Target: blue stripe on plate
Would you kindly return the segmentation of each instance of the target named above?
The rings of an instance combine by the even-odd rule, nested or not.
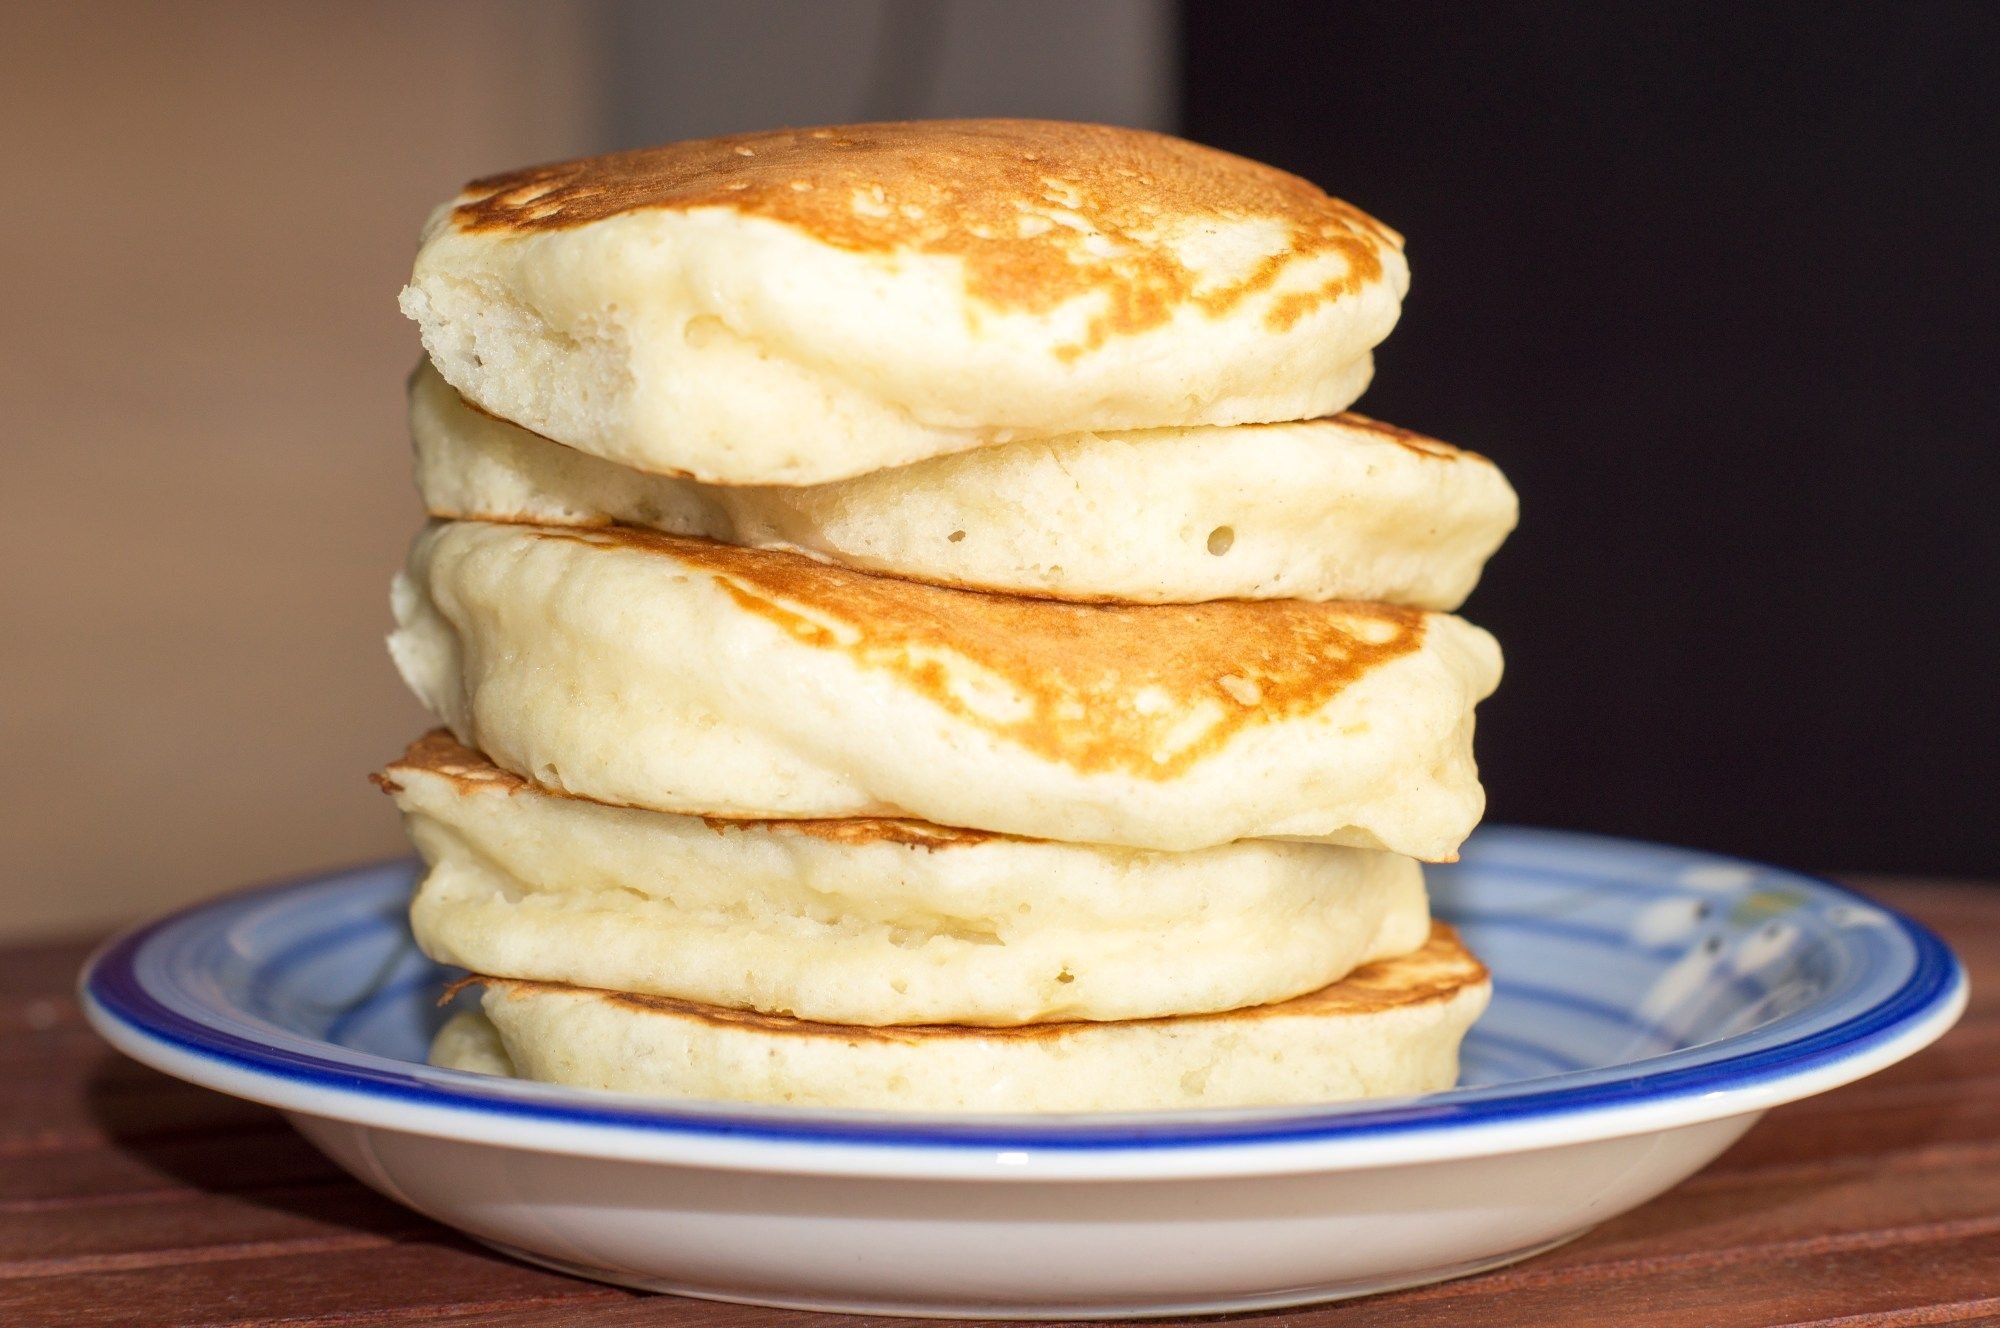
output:
[[[618,1098],[454,1073],[340,1047],[233,1003],[217,981],[197,981],[184,970],[186,959],[223,933],[254,937],[257,924],[304,909],[325,925],[286,940],[280,951],[318,959],[349,945],[387,962],[409,941],[387,918],[411,880],[411,866],[398,864],[265,887],[197,907],[137,930],[107,946],[86,970],[85,988],[107,1014],[153,1039],[245,1069],[345,1093],[518,1118],[702,1136],[938,1148],[1178,1148],[1384,1136],[1561,1115],[1733,1089],[1777,1080],[1858,1054],[1944,1006],[1964,980],[1953,956],[1931,932],[1828,881],[1679,850],[1543,831],[1487,830],[1474,839],[1458,867],[1433,870],[1442,917],[1463,898],[1469,934],[1495,921],[1496,899],[1538,883],[1650,898],[1689,891],[1675,876],[1697,870],[1742,874],[1743,890],[1697,887],[1723,901],[1760,889],[1782,888],[1800,895],[1796,917],[1826,949],[1827,987],[1813,1000],[1758,1029],[1634,1062],[1464,1088],[1407,1101],[1227,1113],[1070,1117],[961,1118],[765,1108]],[[1543,1063],[1563,1055],[1558,1045],[1482,1025],[1467,1046],[1469,1059],[1485,1045],[1507,1057]],[[1586,992],[1556,992],[1559,998],[1629,1030],[1656,1031],[1641,1018]],[[366,1008],[338,1013],[332,1022],[348,1028],[396,992],[421,992],[429,976],[418,973],[393,978]],[[1500,972],[1496,1001],[1547,998]],[[248,957],[267,985],[283,970],[268,954]],[[1633,963],[1649,975],[1664,967],[1634,943]],[[1847,925],[1841,910],[1869,925]]]

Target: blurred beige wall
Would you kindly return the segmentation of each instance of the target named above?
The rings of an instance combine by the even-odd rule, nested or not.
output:
[[[600,0],[599,24],[605,40],[607,146],[629,147],[681,137],[700,137],[793,124],[977,116],[1020,116],[1103,122],[1170,130],[1178,113],[1177,19],[1172,0]]]
[[[7,441],[0,481],[0,853],[0,936],[89,929],[256,878],[404,851],[393,812],[364,776],[425,724],[383,656],[387,580],[420,517],[410,487],[399,390],[419,347],[394,305],[424,213],[469,175],[582,150],[597,125],[587,25],[579,5],[533,0],[138,3],[0,4],[0,288],[0,393]]]

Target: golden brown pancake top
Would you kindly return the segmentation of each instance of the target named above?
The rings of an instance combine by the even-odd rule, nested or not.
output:
[[[1218,1020],[1359,1016],[1442,1001],[1488,980],[1488,971],[1446,923],[1434,922],[1426,944],[1409,954],[1364,965],[1340,981],[1283,1002],[1217,1013],[1123,1021],[1126,1026]],[[1058,1038],[1104,1024],[1081,1021],[1002,1026],[954,1025],[947,1024],[868,1026],[821,1023],[653,995],[610,991],[564,984],[474,975],[447,988],[446,999],[468,984],[480,983],[510,995],[567,994],[596,998],[637,1011],[697,1018],[709,1022],[783,1035],[916,1043],[966,1037],[1017,1039]]]
[[[941,826],[914,820],[872,817],[806,819],[699,817],[716,834],[755,832],[795,834],[853,846],[884,842],[933,849],[1022,837],[984,831]],[[465,795],[494,789],[509,795],[533,792],[606,806],[624,806],[542,786],[496,764],[480,752],[461,743],[447,728],[436,728],[415,740],[401,757],[370,778],[387,793],[403,789],[397,775],[419,772],[443,778]]]
[[[1245,730],[1311,713],[1379,666],[1416,650],[1425,638],[1425,612],[1381,604],[1229,600],[1183,605],[1077,603],[951,588],[849,570],[785,552],[748,549],[623,526],[584,530],[531,529],[537,538],[663,554],[706,571],[743,610],[764,619],[806,647],[843,654],[862,670],[885,672],[955,717],[1081,773],[1118,772],[1161,781],[1173,778]],[[1005,697],[981,688],[981,678],[1004,685]]]
[[[1381,279],[1383,247],[1401,247],[1397,233],[1303,179],[1241,157],[1143,130],[1045,121],[993,119],[888,123],[777,131],[685,142],[558,163],[475,180],[466,186],[451,218],[460,231],[531,233],[574,228],[636,211],[723,208],[784,223],[838,249],[877,256],[913,253],[959,257],[970,297],[995,311],[1043,313],[1075,297],[1100,292],[1106,301],[1080,341],[1055,348],[1066,361],[1119,336],[1159,326],[1185,306],[1218,316],[1272,284],[1296,258],[1335,250],[1345,258],[1345,271],[1313,288],[1288,291],[1273,300],[1264,321],[1280,332],[1319,306]],[[1269,219],[1283,228],[1286,243],[1245,273],[1225,281],[1205,280],[1166,244],[1170,228],[1205,219]]]

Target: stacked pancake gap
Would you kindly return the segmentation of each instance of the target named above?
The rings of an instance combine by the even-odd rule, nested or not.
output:
[[[1141,131],[1029,121],[961,121],[789,131],[678,144],[476,180],[431,217],[404,301],[429,354],[410,386],[419,489],[432,516],[394,590],[393,659],[441,725],[381,773],[429,867],[411,910],[424,951],[475,976],[480,1003],[438,1034],[436,1063],[579,1086],[774,1103],[969,1111],[1140,1109],[1321,1101],[1445,1088],[1489,989],[1484,969],[1428,911],[1420,862],[1450,860],[1484,809],[1471,750],[1474,705],[1498,683],[1500,654],[1488,634],[1451,615],[1515,520],[1515,494],[1486,459],[1351,413],[1408,284],[1400,236],[1305,181],[1237,157]]]

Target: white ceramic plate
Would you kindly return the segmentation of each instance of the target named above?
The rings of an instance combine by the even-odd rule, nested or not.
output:
[[[1824,880],[1687,851],[1549,832],[1490,828],[1474,838],[1460,864],[1430,873],[1436,905],[1496,973],[1494,1005],[1466,1042],[1462,1087],[1427,1097],[1356,1105],[1201,1113],[980,1117],[767,1108],[635,1098],[430,1069],[422,1062],[445,973],[416,952],[401,918],[415,868],[396,862],[233,894],[136,930],[106,945],[85,969],[83,992],[91,1021],[118,1048],[167,1074],[278,1108],[343,1167],[380,1192],[510,1253],[586,1276],[689,1295],[803,1308],[990,1317],[1103,1317],[1241,1310],[1357,1295],[1464,1274],[1533,1255],[1654,1196],[1714,1158],[1771,1107],[1842,1085],[1906,1057],[1942,1035],[1964,1007],[1964,972],[1929,931]]]

